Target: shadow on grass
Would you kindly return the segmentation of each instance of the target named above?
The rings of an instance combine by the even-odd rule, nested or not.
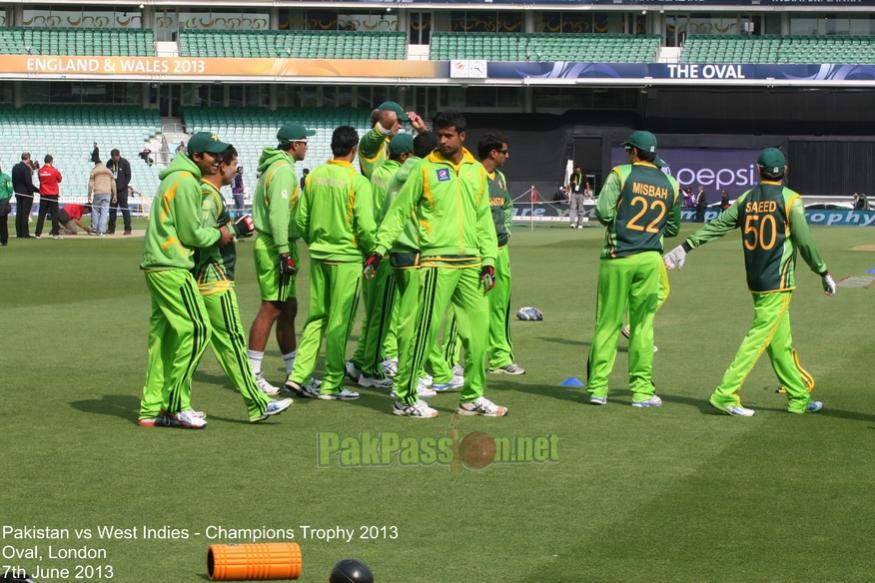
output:
[[[77,401],[70,402],[70,406],[80,411],[87,413],[114,416],[127,420],[134,424],[137,423],[140,403],[140,399],[133,395],[104,395],[101,399]]]
[[[496,391],[511,390],[527,394],[550,397],[561,400],[570,401],[581,404],[587,404],[587,394],[584,387],[575,388],[545,385],[537,385],[525,384],[505,381],[500,383],[494,383],[493,385]]]
[[[554,337],[540,337],[539,339],[546,342],[575,346],[579,346],[588,350],[591,346],[591,342],[589,341],[576,340],[568,338]],[[628,353],[628,346],[623,343],[618,343],[617,351],[620,353]]]

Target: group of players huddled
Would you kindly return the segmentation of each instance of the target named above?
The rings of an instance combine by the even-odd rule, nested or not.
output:
[[[243,397],[251,422],[258,422],[289,409],[292,398],[273,398],[283,391],[321,400],[353,400],[360,394],[343,386],[345,377],[363,387],[390,390],[393,414],[425,419],[439,416],[424,400],[440,392],[460,390],[459,415],[504,417],[508,410],[484,397],[487,362],[490,372],[520,375],[526,372],[514,362],[509,335],[510,265],[507,248],[513,209],[501,167],[509,156],[507,137],[489,132],[479,140],[476,159],[465,147],[466,119],[458,112],[444,111],[434,118],[431,130],[419,116],[387,101],[372,112],[372,129],[362,137],[350,126],[336,127],[331,138],[332,159],[310,172],[300,189],[293,165],[306,157],[308,140],[315,132],[296,122],[283,125],[277,132],[277,146],[263,148],[252,214],[231,219],[219,190],[231,182],[237,167],[237,151],[211,132],[196,133],[163,173],[146,234],[142,265],[152,300],[146,378],[139,415],[139,426],[205,428],[207,416],[191,406],[191,380],[209,341],[221,365]],[[245,342],[234,286],[236,254],[235,237],[254,236],[255,265],[262,303]],[[294,326],[297,310],[295,280],[299,263],[297,240],[308,245],[310,261],[308,317],[298,347]],[[261,372],[265,349],[273,327],[288,375],[280,388],[271,384]],[[353,358],[346,360],[346,347],[361,295],[365,306],[362,330]],[[322,380],[313,377],[323,337],[326,343]],[[401,132],[407,122],[413,131]],[[352,164],[358,158],[361,172]]]

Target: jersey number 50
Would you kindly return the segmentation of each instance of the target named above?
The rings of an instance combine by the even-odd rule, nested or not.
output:
[[[745,249],[752,251],[759,249],[766,251],[770,250],[775,246],[777,238],[777,225],[775,217],[769,213],[765,215],[746,215],[743,236],[743,241]],[[767,224],[771,225],[767,232],[766,228]]]
[[[653,200],[649,202],[645,197],[637,196],[630,200],[630,206],[634,207],[641,206],[641,210],[630,219],[626,225],[629,230],[640,231],[655,234],[660,232],[658,226],[660,222],[666,214],[667,210],[666,204],[661,200]],[[658,214],[646,227],[637,223],[649,212],[658,208]]]

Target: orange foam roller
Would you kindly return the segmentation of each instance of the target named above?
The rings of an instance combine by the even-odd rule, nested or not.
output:
[[[208,572],[211,581],[243,580],[279,580],[298,579],[301,573],[302,559],[300,546],[295,543],[261,543],[257,544],[221,544],[211,545],[208,552]]]

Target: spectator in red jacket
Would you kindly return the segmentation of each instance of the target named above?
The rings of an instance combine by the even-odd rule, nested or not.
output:
[[[59,194],[59,184],[62,180],[62,175],[52,164],[54,158],[50,155],[46,155],[44,159],[44,165],[39,168],[38,175],[40,184],[39,189],[40,197],[38,218],[35,235],[38,240],[41,236],[45,218],[47,212],[51,212],[52,222],[52,227],[51,234],[54,239],[61,239],[58,220],[59,210],[58,204]]]

